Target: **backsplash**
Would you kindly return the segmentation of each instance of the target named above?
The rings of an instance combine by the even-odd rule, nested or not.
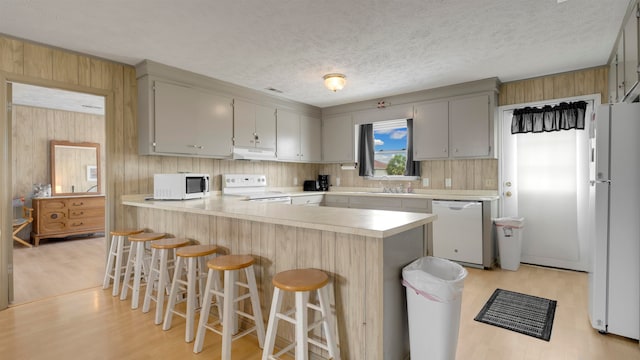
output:
[[[437,160],[421,161],[421,179],[429,178],[429,186],[423,186],[423,180],[410,181],[413,189],[436,190],[498,190],[498,163],[497,159],[471,159],[467,160]],[[320,165],[320,173],[330,175],[331,186],[336,186],[339,177],[341,187],[380,187],[380,180],[371,180],[358,176],[358,169],[352,170],[342,170],[340,164]],[[408,184],[408,180],[391,180],[388,182]],[[451,179],[451,187],[445,187],[446,179]],[[388,186],[386,180],[384,186]]]

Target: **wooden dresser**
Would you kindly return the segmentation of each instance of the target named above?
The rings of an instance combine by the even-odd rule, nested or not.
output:
[[[41,198],[36,198],[32,199],[32,203],[34,210],[34,219],[31,236],[33,238],[35,246],[38,246],[41,238],[60,238],[72,235],[86,234],[105,231],[105,199],[104,195],[98,195],[96,196],[68,196]]]

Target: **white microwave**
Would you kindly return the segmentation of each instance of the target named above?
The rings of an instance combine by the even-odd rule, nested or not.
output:
[[[210,192],[210,176],[207,174],[181,173],[176,173],[172,174],[154,174],[154,194],[153,198],[159,200],[177,200],[194,199],[209,196]]]

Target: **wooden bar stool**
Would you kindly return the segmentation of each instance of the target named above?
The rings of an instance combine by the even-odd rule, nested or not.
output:
[[[145,249],[145,244],[148,242],[161,239],[167,234],[164,233],[142,233],[129,236],[129,240],[131,245],[128,257],[120,300],[125,300],[127,297],[128,288],[132,289],[131,309],[138,309],[141,282],[144,277],[145,281],[149,276],[148,259]],[[133,284],[129,284],[133,271]]]
[[[330,359],[340,360],[340,356],[336,342],[337,336],[334,332],[334,321],[328,298],[328,288],[329,278],[325,272],[315,269],[295,269],[281,272],[275,275],[272,282],[275,287],[272,301],[266,337],[266,342],[262,356],[263,360],[275,359],[295,347],[295,360],[308,360],[308,344],[310,343],[328,351]],[[286,347],[276,354],[272,355],[274,348],[279,319],[295,324],[295,342]],[[283,291],[295,292],[295,309],[284,312],[280,311],[282,303]],[[308,332],[316,328],[322,324],[326,340],[326,344],[308,337]],[[322,318],[310,326],[308,324],[308,308],[321,312]],[[309,303],[309,295],[310,291],[317,291],[319,306]],[[288,316],[295,311],[295,318]]]
[[[194,338],[194,330],[195,312],[199,309],[198,295],[202,294],[204,290],[204,280],[206,276],[206,263],[207,257],[217,252],[218,248],[214,245],[192,245],[179,248],[176,251],[177,259],[163,325],[163,330],[170,330],[173,314],[186,318],[185,342],[191,342]],[[178,312],[175,308],[179,291],[187,294],[186,299],[181,301],[187,301],[186,313]],[[182,279],[185,261],[187,265],[187,281]],[[198,292],[196,292],[196,280],[198,284]]]
[[[152,255],[151,256],[150,271],[145,294],[142,311],[145,313],[149,312],[151,300],[156,302],[155,318],[154,321],[156,325],[162,323],[164,312],[164,295],[169,293],[171,281],[170,278],[171,270],[175,269],[175,250],[180,247],[186,246],[190,244],[190,240],[182,238],[169,238],[151,242]],[[153,291],[154,287],[156,291],[155,297]]]
[[[205,334],[208,329],[222,336],[222,360],[231,360],[231,346],[232,340],[236,340],[256,330],[260,348],[264,345],[265,331],[253,266],[255,259],[249,255],[224,255],[211,260],[207,264],[209,268],[207,282],[204,294],[197,333],[193,352],[198,353],[202,351]],[[213,326],[220,325],[220,320],[208,324],[209,313],[213,294],[215,295],[219,318],[222,319],[222,332]],[[254,321],[255,325],[238,334],[238,315],[242,316]],[[251,299],[253,315],[238,310],[238,302],[246,299]],[[219,281],[219,271],[224,272],[224,293],[220,292]],[[238,273],[241,269],[245,271],[247,283],[238,282]],[[237,287],[243,287],[249,290],[244,295],[238,296]],[[222,317],[220,315],[220,300],[221,296],[224,300]]]
[[[125,243],[128,236],[139,234],[144,231],[141,229],[127,229],[125,230],[119,230],[111,231],[110,234],[112,238],[105,271],[103,283],[103,289],[107,289],[110,283],[110,279],[113,279],[113,285],[112,296],[117,296],[120,291],[120,284],[121,278],[124,273],[121,271],[127,266],[122,264],[125,253],[128,254],[129,250],[129,245]]]

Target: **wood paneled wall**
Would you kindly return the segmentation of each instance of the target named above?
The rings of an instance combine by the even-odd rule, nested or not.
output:
[[[608,67],[606,66],[592,68],[563,73],[504,83],[500,86],[498,102],[500,106],[564,98],[592,94],[601,94],[601,103],[608,103]]]
[[[109,183],[103,183],[103,191],[107,194],[108,212],[113,228],[135,225],[134,213],[120,204],[120,199],[123,194],[141,194],[152,193],[152,179],[154,173],[183,171],[206,172],[214,177],[213,190],[220,190],[220,175],[224,173],[265,173],[271,186],[282,187],[293,186],[293,180],[296,176],[300,182],[305,179],[316,179],[320,165],[271,162],[236,161],[185,157],[141,156],[137,155],[137,81],[134,67],[87,56],[0,35],[0,71],[8,73],[10,78],[14,74],[36,84],[100,94],[106,93],[111,95],[112,101],[107,103],[106,144],[105,150],[106,158],[105,166]]]
[[[105,123],[104,116],[91,114],[18,105],[14,105],[12,109],[12,149],[13,197],[22,196],[29,199],[32,194],[33,184],[51,184],[50,167],[50,140],[64,140],[74,142],[91,142],[100,144],[101,164],[101,174],[104,175],[105,153]]]
[[[421,180],[411,181],[411,185],[415,189],[432,190],[497,190],[498,164],[497,159],[471,159],[467,160],[439,160],[421,161],[421,178],[429,178],[429,186],[423,186]],[[339,165],[323,165],[319,171],[323,174],[329,174],[331,183],[336,185],[336,177],[340,177],[340,186],[345,187],[368,187],[377,188],[383,186],[391,186],[386,182],[382,185],[380,181],[374,180],[369,180],[362,177],[358,176],[358,170],[342,170]],[[451,179],[451,187],[445,187],[445,179]],[[409,181],[391,181],[392,184],[397,183],[406,183]]]

